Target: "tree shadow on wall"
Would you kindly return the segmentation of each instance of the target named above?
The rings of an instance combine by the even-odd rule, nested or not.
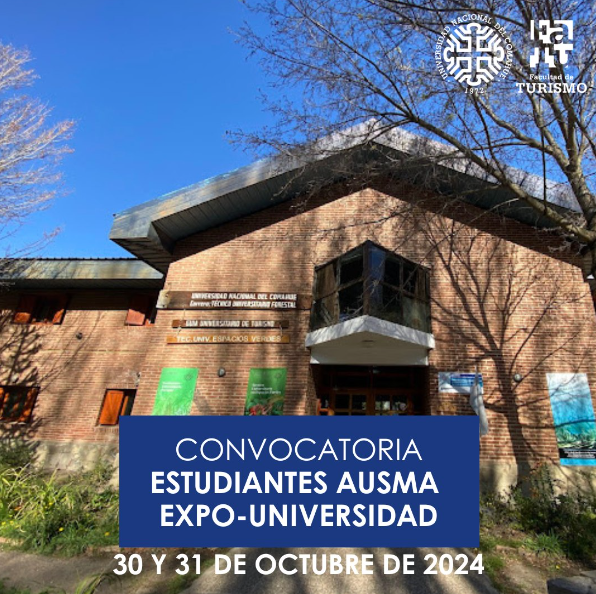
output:
[[[592,358],[589,346],[594,338],[594,315],[588,283],[577,281],[582,278],[580,268],[568,265],[574,254],[548,252],[548,240],[538,249],[523,248],[504,237],[470,228],[470,221],[461,222],[446,208],[440,212],[419,209],[414,214],[410,204],[400,215],[394,214],[392,224],[401,224],[400,217],[408,218],[426,245],[426,254],[421,264],[430,265],[435,289],[431,294],[432,326],[439,352],[435,358],[431,355],[431,373],[434,377],[448,365],[457,365],[460,370],[473,371],[477,368],[484,375],[485,385],[484,399],[489,418],[491,445],[481,442],[481,448],[489,448],[501,458],[515,461],[518,480],[537,464],[552,459],[548,452],[556,456],[557,450],[545,373],[553,371],[570,372],[591,369]],[[467,396],[456,396],[460,408],[467,408]],[[497,475],[488,478],[497,484]]]
[[[35,328],[30,325],[12,324],[13,312],[4,311],[0,316],[0,384],[4,386],[26,386],[32,388],[38,387],[40,380],[36,366],[30,364],[40,351],[41,347],[41,342]],[[42,419],[34,417],[30,420],[21,422],[13,418],[13,414],[17,417],[21,411],[12,409],[4,390],[0,400],[0,463],[16,467],[21,467],[33,461],[37,455],[38,442],[33,439],[42,425]]]
[[[64,413],[74,411],[63,411],[63,398],[57,399],[50,389],[53,383],[69,374],[73,364],[84,366],[86,355],[85,348],[100,323],[100,315],[93,325],[87,326],[85,340],[78,340],[74,335],[69,338],[70,344],[64,342],[64,334],[57,334],[63,330],[60,326],[29,324],[13,324],[14,311],[6,309],[0,315],[0,386],[12,387],[16,386],[40,390],[34,401],[28,419],[16,420],[16,415],[23,412],[23,408],[12,409],[15,414],[8,414],[8,399],[0,397],[2,416],[0,420],[0,457],[17,461],[23,459],[35,460],[39,456],[40,437],[43,432],[45,419],[59,417]],[[45,396],[49,395],[50,400],[46,403]],[[31,405],[27,401],[23,407]],[[51,410],[46,407],[51,403]]]
[[[554,461],[557,450],[545,373],[550,372],[578,372],[592,369],[593,358],[589,345],[593,343],[596,320],[588,284],[583,282],[580,249],[556,233],[532,228],[507,218],[495,210],[476,209],[463,204],[457,197],[440,196],[391,180],[378,184],[359,197],[363,208],[350,212],[350,220],[331,221],[315,208],[306,212],[300,235],[308,233],[315,248],[310,255],[316,265],[338,256],[368,239],[392,252],[430,268],[432,329],[438,347],[430,356],[431,390],[436,391],[437,371],[450,370],[479,371],[485,378],[485,400],[491,431],[488,440],[481,440],[481,448],[505,462],[515,462],[518,479],[542,461]],[[459,411],[472,413],[467,396],[441,395],[453,399]],[[330,200],[337,199],[332,190]]]

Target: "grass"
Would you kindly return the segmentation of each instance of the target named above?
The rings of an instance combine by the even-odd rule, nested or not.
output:
[[[14,466],[5,463],[0,454],[0,536],[16,542],[21,549],[44,554],[54,553],[69,556],[79,554],[91,547],[114,545],[118,543],[118,493],[109,486],[112,470],[109,466],[101,465],[91,472],[60,478],[56,475],[44,475],[33,469],[30,464]]]
[[[555,555],[560,556],[565,554],[559,537],[555,534],[538,534],[538,535],[526,537],[523,542],[523,546],[527,549],[538,554],[542,554]]]
[[[189,588],[192,584],[199,576],[190,572],[185,575],[180,575],[176,574],[174,578],[170,581],[165,590],[164,594],[178,594]]]

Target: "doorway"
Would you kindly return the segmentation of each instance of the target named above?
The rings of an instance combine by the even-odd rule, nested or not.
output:
[[[326,416],[402,415],[427,414],[428,375],[426,367],[386,367],[364,366],[337,366],[315,365],[312,368],[318,402],[317,414]]]

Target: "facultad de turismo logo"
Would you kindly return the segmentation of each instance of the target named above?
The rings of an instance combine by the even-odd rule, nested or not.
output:
[[[560,94],[586,93],[588,87],[586,83],[580,81],[576,84],[574,75],[569,72],[565,72],[569,65],[569,59],[573,51],[574,29],[573,20],[531,20],[530,25],[530,36],[535,45],[529,58],[529,66],[532,71],[529,82],[515,82],[519,93]]]

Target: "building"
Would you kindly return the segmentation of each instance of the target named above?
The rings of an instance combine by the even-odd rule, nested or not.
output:
[[[25,260],[12,263],[1,299],[3,311],[0,390],[2,433],[30,438],[47,467],[75,468],[116,452],[119,415],[182,414],[223,415],[261,414],[320,415],[425,414],[474,414],[469,395],[482,391],[489,430],[481,439],[481,469],[485,482],[503,487],[534,465],[547,461],[576,480],[579,475],[595,478],[596,462],[596,427],[593,420],[593,397],[595,393],[596,317],[580,246],[564,242],[547,221],[480,176],[469,164],[445,160],[440,167],[429,163],[428,154],[443,149],[404,132],[368,142],[335,138],[307,159],[262,161],[116,214],[110,238],[130,252],[134,260]],[[549,184],[549,200],[562,208],[574,208],[564,188]],[[540,189],[543,182],[520,172],[520,183]]]

